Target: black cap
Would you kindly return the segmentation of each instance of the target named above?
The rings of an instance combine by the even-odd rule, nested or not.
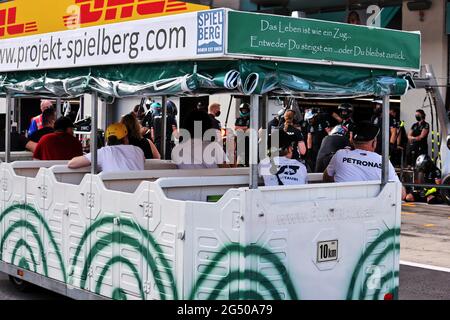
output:
[[[293,145],[293,143],[295,140],[293,136],[287,133],[282,129],[278,129],[279,145],[276,145],[277,141],[273,140],[273,144],[272,146],[277,148],[280,150],[282,150],[288,148],[288,147]],[[271,138],[275,138],[276,136],[275,132],[273,132],[271,136],[273,137]]]
[[[366,121],[363,121],[355,125],[353,140],[359,142],[367,142],[375,139],[379,133],[379,128],[375,125],[370,122]]]
[[[60,117],[55,121],[54,128],[55,131],[66,131],[66,129],[75,127],[73,123],[70,118],[66,117]]]

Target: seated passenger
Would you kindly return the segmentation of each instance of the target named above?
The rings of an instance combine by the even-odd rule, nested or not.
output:
[[[342,149],[336,152],[324,173],[324,182],[351,182],[366,181],[381,180],[382,170],[382,157],[375,152],[377,142],[376,138],[379,133],[378,127],[369,122],[362,122],[355,126],[353,141],[355,148],[354,150],[346,149]],[[392,164],[389,161],[389,181],[399,182],[399,179]],[[403,187],[402,200],[406,195]]]
[[[136,117],[132,112],[122,117],[121,122],[123,124],[127,127],[129,144],[137,147],[141,148],[144,153],[146,159],[161,159],[159,152],[154,144],[150,139],[144,138],[141,134],[140,125]]]
[[[28,137],[28,141],[25,148],[32,152],[34,152],[38,143],[42,137],[50,133],[54,133],[54,126],[56,118],[56,113],[54,109],[53,108],[49,108],[45,110],[44,110],[42,114],[42,122],[43,128],[40,129],[36,131]]]
[[[55,121],[54,128],[55,132],[47,134],[41,138],[35,149],[33,156],[34,159],[43,160],[69,160],[75,157],[83,154],[81,142],[73,136],[74,130],[73,131],[74,126],[69,117],[60,117]]]
[[[211,138],[215,137],[216,131],[212,127],[211,119],[205,111],[197,110],[192,112],[188,115],[184,124],[181,136],[183,141],[174,148],[172,152],[172,161],[177,165],[179,169],[196,169],[209,168],[228,167],[227,163],[228,159],[223,149],[223,146],[217,142],[211,142]],[[196,136],[194,133],[201,134],[201,136]],[[194,130],[196,126],[198,130]]]
[[[30,126],[28,130],[28,137],[29,137],[35,132],[38,130],[43,128],[42,116],[44,111],[49,108],[53,108],[53,102],[50,100],[42,99],[40,104],[41,114],[32,118]]]
[[[265,186],[290,185],[299,185],[307,183],[307,170],[305,165],[297,160],[293,159],[294,148],[297,148],[298,144],[296,139],[289,135],[283,130],[279,130],[279,148],[276,150],[276,145],[275,134],[272,134],[272,155],[262,160],[259,165],[259,175],[263,177]]]
[[[144,152],[138,147],[129,144],[127,135],[128,133],[125,125],[120,123],[116,123],[109,126],[106,131],[105,136],[107,142],[107,146],[97,150],[97,162],[99,170],[103,172],[118,172],[138,170],[144,170],[144,165],[145,161]],[[74,158],[68,163],[68,168],[75,169],[90,166],[91,164],[91,153]]]

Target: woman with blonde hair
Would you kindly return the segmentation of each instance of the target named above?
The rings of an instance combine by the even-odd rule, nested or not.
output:
[[[292,137],[293,141],[295,141],[298,148],[294,148],[293,155],[292,159],[300,159],[300,156],[304,156],[307,150],[302,132],[294,126],[295,112],[292,110],[287,110],[284,115],[285,122],[282,128],[288,135]]]
[[[161,159],[160,155],[154,143],[150,140],[143,137],[141,133],[141,128],[139,123],[136,117],[132,112],[122,117],[120,122],[126,126],[128,132],[128,136],[129,144],[141,148],[144,153],[146,159]]]

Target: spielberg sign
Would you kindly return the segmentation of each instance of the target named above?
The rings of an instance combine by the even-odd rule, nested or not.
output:
[[[197,54],[215,54],[224,52],[224,23],[225,13],[223,9],[216,10],[212,10],[199,12],[197,14]]]

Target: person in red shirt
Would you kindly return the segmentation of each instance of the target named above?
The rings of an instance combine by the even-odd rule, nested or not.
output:
[[[74,126],[72,121],[67,117],[60,117],[55,121],[54,128],[55,132],[48,134],[41,138],[33,154],[33,158],[39,160],[70,160],[75,157],[83,155],[81,142],[73,136],[74,130]]]

